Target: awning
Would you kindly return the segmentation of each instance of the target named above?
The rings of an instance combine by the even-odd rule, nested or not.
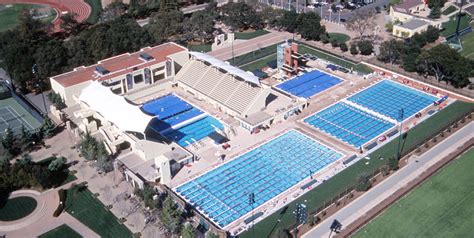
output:
[[[115,94],[108,88],[93,80],[90,85],[83,89],[79,98],[83,102],[87,104],[90,108],[103,116],[106,120],[111,122],[117,126],[121,131],[130,131],[144,133],[149,123],[153,117],[142,112],[139,107],[131,104],[126,101],[124,97]]]

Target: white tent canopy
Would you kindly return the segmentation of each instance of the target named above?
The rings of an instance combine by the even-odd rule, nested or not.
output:
[[[257,85],[261,85],[260,84],[259,78],[253,75],[238,68],[228,64],[207,54],[196,52],[189,52],[189,54],[199,60],[208,62],[210,64],[215,67],[217,67],[223,70],[232,75],[237,76],[248,82],[250,82]]]
[[[90,85],[83,89],[79,98],[83,102],[87,104],[91,109],[101,114],[106,120],[111,122],[117,126],[121,131],[130,131],[144,133],[149,123],[153,117],[142,112],[139,107],[131,104],[126,101],[124,97],[115,94],[108,88],[93,80]]]

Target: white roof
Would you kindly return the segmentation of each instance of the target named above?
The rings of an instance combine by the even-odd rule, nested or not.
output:
[[[87,87],[83,89],[79,98],[83,102],[87,104],[91,109],[99,113],[107,120],[113,123],[122,131],[131,131],[143,133],[153,117],[142,112],[139,107],[131,104],[126,101],[124,97],[115,94],[108,88],[93,80]]]
[[[205,61],[211,64],[212,66],[217,67],[223,70],[232,75],[237,76],[248,82],[250,82],[257,85],[260,85],[259,79],[255,76],[238,68],[224,62],[209,55],[203,53],[195,52],[189,52],[189,54],[200,60]]]

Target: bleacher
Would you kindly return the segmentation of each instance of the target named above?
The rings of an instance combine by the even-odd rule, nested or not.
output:
[[[236,112],[241,115],[245,114],[247,109],[251,107],[251,105],[264,91],[260,86],[251,82],[242,79],[232,74],[211,65],[207,65],[199,60],[193,59],[186,63],[176,76],[176,79],[180,82],[190,87],[198,92]]]

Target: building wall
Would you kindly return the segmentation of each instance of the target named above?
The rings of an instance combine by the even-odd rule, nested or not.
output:
[[[402,38],[408,38],[412,36],[416,33],[420,33],[427,30],[429,24],[427,24],[415,29],[407,29],[402,26],[404,25],[394,25],[392,34],[395,36]]]

